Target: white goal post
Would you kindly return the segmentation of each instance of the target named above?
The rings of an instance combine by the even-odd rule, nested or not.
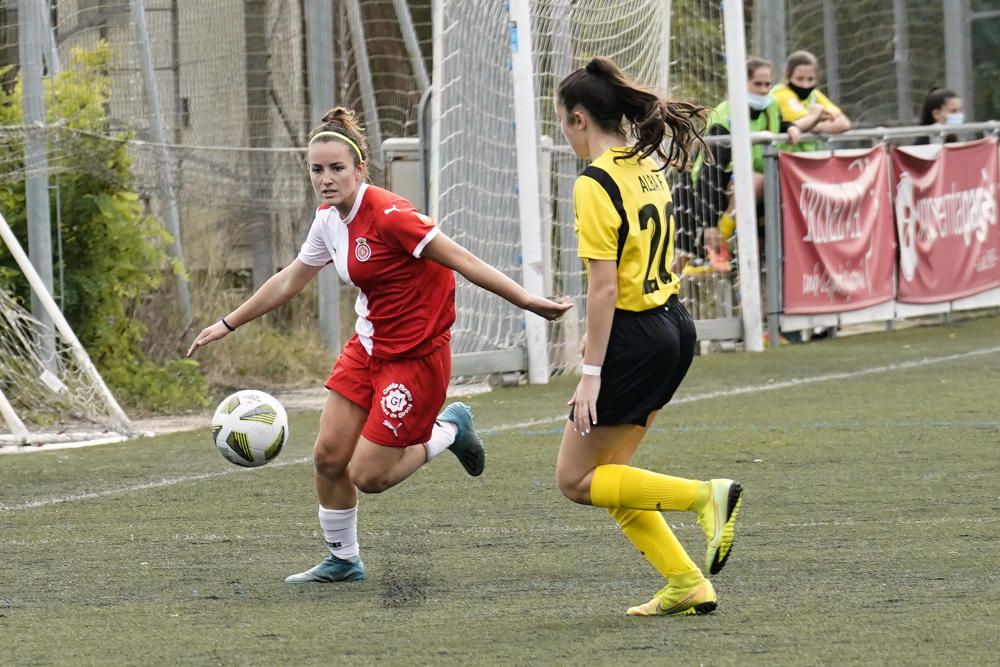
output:
[[[0,429],[0,445],[74,441],[98,438],[105,440],[113,433],[123,437],[135,433],[130,420],[115,399],[34,268],[4,217],[0,212],[0,240],[8,249],[54,326],[40,322],[0,289],[0,416],[7,429]]]
[[[552,107],[558,81],[597,54],[611,57],[631,78],[658,87],[669,96],[713,106],[730,96],[735,107],[747,109],[742,0],[529,0],[434,0],[434,69],[431,110],[429,207],[444,231],[486,261],[521,282],[530,292],[571,297],[577,306],[556,323],[545,323],[460,280],[456,292],[457,316],[452,344],[457,366],[484,373],[527,371],[529,382],[544,382],[551,373],[575,373],[578,369],[577,341],[585,320],[586,278],[576,252],[571,188],[585,165],[566,145]],[[726,270],[684,272],[681,299],[696,321],[700,337],[707,340],[744,340],[748,350],[762,350],[761,310],[749,141],[749,116],[733,120],[736,203],[741,229],[733,246],[736,261]],[[691,202],[677,220],[678,229],[693,222]],[[690,175],[670,173],[671,183],[680,187]]]

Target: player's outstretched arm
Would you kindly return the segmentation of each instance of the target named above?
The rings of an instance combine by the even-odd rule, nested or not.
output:
[[[200,347],[224,337],[240,326],[284,304],[301,291],[323,267],[308,266],[296,258],[294,261],[270,278],[248,299],[228,315],[201,331],[191,345],[186,355],[190,357]]]
[[[457,272],[471,282],[498,295],[513,304],[549,320],[556,320],[572,307],[572,303],[561,303],[539,296],[531,294],[520,285],[494,267],[489,265],[442,233],[438,233],[424,249],[421,255]]]

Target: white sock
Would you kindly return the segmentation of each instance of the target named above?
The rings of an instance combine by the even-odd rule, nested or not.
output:
[[[355,562],[359,559],[359,546],[357,538],[357,506],[349,509],[328,509],[320,506],[318,512],[319,522],[327,545],[333,555],[344,560]]]
[[[437,420],[434,425],[430,439],[424,446],[426,450],[428,462],[444,451],[453,444],[457,433],[457,425],[451,422]]]

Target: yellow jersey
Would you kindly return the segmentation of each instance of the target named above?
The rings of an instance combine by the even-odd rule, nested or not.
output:
[[[578,256],[584,260],[616,260],[618,267],[618,290],[616,308],[631,311],[642,311],[664,306],[669,298],[679,292],[679,279],[670,270],[674,256],[675,221],[668,183],[654,161],[648,158],[641,159],[615,160],[615,156],[625,154],[629,147],[610,149],[593,161],[576,180],[573,190],[576,232],[578,239]]]
[[[820,105],[835,115],[842,113],[841,109],[835,104],[817,88],[813,90],[805,101],[801,100],[795,92],[785,84],[779,84],[771,90],[770,95],[778,104],[782,120],[788,122],[793,122],[808,114],[808,105],[815,103]]]

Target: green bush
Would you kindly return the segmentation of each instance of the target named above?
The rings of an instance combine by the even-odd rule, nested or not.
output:
[[[60,128],[49,132],[49,166],[58,189],[63,255],[53,258],[55,275],[64,275],[62,298],[64,314],[117,398],[125,405],[147,412],[188,409],[206,404],[206,384],[194,361],[153,362],[140,347],[147,328],[135,316],[143,300],[153,298],[160,284],[177,269],[164,250],[171,238],[147,211],[135,189],[125,135],[109,133],[107,113],[110,85],[108,73],[111,51],[104,41],[91,50],[75,50],[68,68],[46,82],[45,92],[48,123]],[[0,208],[22,243],[27,237],[22,135],[0,143]],[[20,273],[6,249],[0,247],[0,287],[25,303],[29,297],[27,285],[14,278]],[[0,90],[0,125],[23,125],[21,79],[10,90]],[[54,220],[57,202],[53,191],[50,204]],[[57,247],[54,230],[53,248]]]

